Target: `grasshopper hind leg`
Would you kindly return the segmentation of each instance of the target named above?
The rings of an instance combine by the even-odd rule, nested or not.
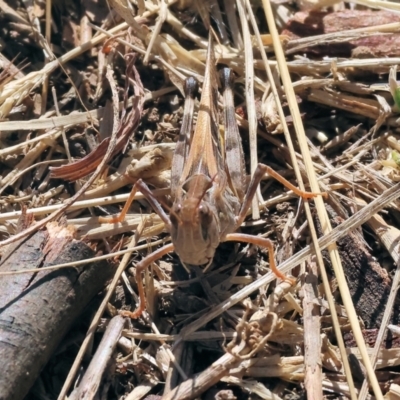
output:
[[[272,241],[266,238],[263,238],[246,234],[237,233],[227,234],[223,241],[235,241],[248,243],[256,245],[268,249],[269,260],[270,268],[276,277],[288,282],[293,285],[295,283],[295,279],[291,278],[287,276],[278,269],[275,262],[274,251],[274,247]]]

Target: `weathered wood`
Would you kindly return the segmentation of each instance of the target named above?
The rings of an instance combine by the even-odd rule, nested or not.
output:
[[[23,399],[62,339],[78,316],[89,302],[99,291],[112,274],[112,269],[107,262],[97,262],[78,268],[74,267],[42,272],[0,276],[0,361],[0,400]],[[84,243],[73,238],[73,232],[68,228],[61,227],[55,223],[50,223],[46,230],[40,231],[23,241],[4,257],[0,266],[0,272],[37,268],[86,259],[94,256],[94,252]]]
[[[356,232],[351,232],[337,242],[338,247],[347,281],[354,305],[358,315],[362,320],[366,328],[379,328],[381,323],[391,288],[391,279],[385,269],[381,267],[371,254],[367,246]],[[331,224],[335,228],[345,221],[340,217],[329,207],[326,207],[331,217]],[[396,324],[400,309],[399,305],[395,304],[390,322]],[[325,257],[326,265],[331,266],[330,261]]]
[[[308,269],[304,276],[303,293],[303,307],[304,329],[304,350],[305,372],[304,384],[308,400],[320,399],[323,397],[322,380],[323,382],[322,373],[321,348],[322,343],[320,334],[321,326],[320,308],[313,302],[316,298],[316,293],[318,293],[318,275],[317,264],[315,258],[308,263]]]

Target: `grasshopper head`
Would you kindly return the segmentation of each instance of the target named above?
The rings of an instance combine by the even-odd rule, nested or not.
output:
[[[202,265],[211,262],[219,242],[219,227],[218,220],[215,209],[209,200],[208,192],[212,187],[212,180],[204,174],[196,174],[185,182],[182,193],[174,202],[171,212],[171,230],[172,240],[176,252],[183,263],[194,265]]]

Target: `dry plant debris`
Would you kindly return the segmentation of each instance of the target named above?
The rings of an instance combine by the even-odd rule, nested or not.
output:
[[[50,220],[62,217],[98,256],[89,261],[108,258],[115,269],[113,280],[93,302],[62,341],[28,395],[28,399],[207,399],[353,398],[398,398],[400,353],[397,289],[400,280],[399,255],[400,134],[399,127],[400,88],[396,66],[400,64],[400,8],[395,1],[358,0],[353,3],[316,0],[217,1],[69,0],[62,2],[0,0],[0,254],[7,259],[15,240],[44,228]],[[170,241],[162,221],[139,192],[124,223],[100,225],[98,217],[117,213],[129,195],[131,185],[140,178],[150,185],[167,212],[170,208],[170,168],[182,120],[184,80],[191,75],[203,82],[208,32],[214,30],[216,67],[229,66],[236,73],[235,93],[236,117],[246,154],[248,174],[259,161],[268,164],[302,189],[302,179],[310,183],[311,191],[328,191],[329,199],[303,204],[272,180],[264,179],[250,218],[242,225],[242,232],[267,237],[275,242],[277,265],[297,278],[296,285],[277,281],[269,271],[267,252],[242,244],[222,243],[206,273],[195,267],[189,275],[172,252],[154,264],[145,277],[148,313],[138,320],[123,320],[117,313],[136,308],[135,264],[152,251]],[[24,206],[35,221],[21,229],[16,224]],[[84,269],[88,260],[50,267]],[[343,266],[345,280],[336,273]]]

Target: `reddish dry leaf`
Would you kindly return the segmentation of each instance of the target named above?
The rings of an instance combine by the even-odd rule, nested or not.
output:
[[[345,10],[331,13],[318,11],[304,12],[298,12],[288,23],[286,28],[281,34],[286,35],[292,40],[312,36],[331,33],[360,28],[374,26],[396,22],[400,22],[400,15],[391,12],[383,11],[359,10]],[[360,57],[364,56],[373,57],[398,57],[400,54],[400,33],[393,33],[388,35],[378,35],[366,37],[341,43],[335,43],[316,46],[301,50],[302,53],[311,53],[326,56],[337,56],[348,57],[353,56]]]
[[[119,129],[116,147],[113,153],[113,157],[122,152],[124,152],[130,138],[139,124],[143,109],[144,97],[144,90],[133,60],[127,64],[125,92],[125,103],[128,97],[129,81],[134,83],[135,96],[131,110],[128,114],[124,114],[121,119],[122,123]],[[83,178],[96,169],[107,150],[110,138],[106,138],[89,154],[83,158],[71,164],[58,167],[50,167],[52,178],[61,179],[72,181]]]

